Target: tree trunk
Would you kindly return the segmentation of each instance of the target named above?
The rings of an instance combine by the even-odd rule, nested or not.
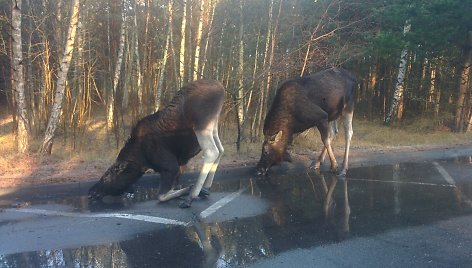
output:
[[[258,106],[259,105],[257,121],[257,131],[256,136],[261,136],[262,128],[262,124],[263,119],[262,119],[265,113],[265,109],[264,109],[266,101],[267,96],[266,89],[267,89],[264,85],[262,81],[261,80],[260,87],[261,90],[259,100]],[[273,8],[274,0],[271,0],[269,8],[269,12],[268,17],[269,15],[265,45],[263,64],[263,70],[269,72],[267,66],[267,58],[268,58],[270,42],[272,35],[271,33],[272,27]]]
[[[242,132],[245,119],[244,106],[244,63],[244,43],[243,39],[244,35],[244,26],[243,14],[244,0],[240,0],[240,18],[239,41],[239,49],[238,72],[238,81],[237,96],[235,102],[237,109],[237,114],[238,132],[236,144],[237,146],[238,153],[240,149],[240,144],[243,137],[243,133]]]
[[[465,130],[464,122],[469,122],[468,118],[466,118],[466,110],[465,103],[467,91],[469,84],[469,79],[472,60],[472,31],[469,30],[466,43],[463,50],[463,60],[460,73],[459,80],[459,84],[458,95],[456,103],[455,120],[455,132],[461,132]]]
[[[244,19],[243,14],[244,0],[240,0],[240,20],[239,43],[239,50],[238,73],[238,82],[237,101],[238,113],[239,123],[241,127],[245,119],[244,106],[244,39],[243,41],[244,33]]]
[[[13,80],[14,96],[15,94],[17,113],[17,133],[16,137],[17,141],[17,148],[18,152],[24,154],[28,152],[29,146],[29,121],[26,106],[26,104],[23,59],[22,50],[21,21],[21,0],[12,0],[12,58]]]
[[[204,11],[204,0],[200,0],[199,13],[198,24],[195,48],[194,62],[193,75],[193,80],[196,80],[202,76],[199,72],[200,53],[201,47],[201,43],[203,27]]]
[[[393,95],[390,108],[385,120],[385,125],[390,125],[392,120],[393,116],[398,109],[399,105],[403,100],[404,88],[404,81],[407,65],[407,56],[408,52],[407,48],[404,48],[401,53],[400,60],[394,94]],[[408,19],[405,23],[404,29],[403,31],[404,35],[410,31],[411,25]]]
[[[121,67],[123,59],[125,43],[126,29],[125,21],[126,22],[125,12],[125,8],[123,6],[122,13],[122,22],[120,30],[120,37],[118,51],[112,83],[112,91],[109,95],[108,104],[107,121],[107,125],[109,129],[113,128],[114,124],[115,114],[114,116],[115,106],[115,100],[117,89],[117,85],[118,85],[121,73]]]
[[[208,57],[208,49],[211,37],[212,30],[213,28],[213,24],[217,0],[211,0],[210,3],[209,9],[211,13],[209,16],[209,20],[207,28],[208,30],[206,36],[204,51],[203,56],[204,54],[204,58],[202,62],[200,70],[202,75],[205,73],[205,68]],[[207,76],[211,77],[212,75],[211,73],[207,73]]]
[[[170,43],[171,39],[172,24],[173,18],[173,0],[169,0],[168,3],[168,7],[167,11],[168,19],[167,31],[166,42],[163,53],[163,55],[160,66],[159,70],[158,83],[157,90],[155,98],[155,103],[154,110],[157,111],[159,110],[163,84],[165,71],[168,57],[168,53],[169,47],[173,45]]]
[[[179,71],[180,77],[179,81],[180,83],[179,88],[181,87],[184,82],[185,78],[184,79],[185,71],[185,60],[186,34],[187,8],[187,0],[183,0],[183,11],[181,29],[181,33],[180,54]]]
[[[59,70],[56,90],[52,109],[46,130],[44,139],[40,149],[40,152],[44,154],[51,154],[55,132],[60,118],[62,107],[62,101],[63,99],[67,81],[67,76],[74,48],[75,39],[79,15],[80,0],[74,0],[72,8],[71,17],[69,25],[66,43]]]
[[[368,91],[368,97],[367,95],[368,101],[368,116],[371,121],[373,118],[373,107],[374,107],[373,103],[377,85],[378,81],[378,70],[379,66],[378,65],[378,61],[376,60],[375,62],[371,64],[370,73],[369,72]]]

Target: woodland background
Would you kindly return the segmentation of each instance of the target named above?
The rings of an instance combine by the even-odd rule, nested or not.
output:
[[[449,132],[470,132],[472,128],[472,97],[470,84],[472,51],[472,0],[391,0],[154,0],[0,0],[0,108],[1,128],[16,138],[15,150],[21,153],[52,154],[55,139],[72,151],[93,150],[89,138],[103,132],[108,145],[118,148],[124,143],[131,127],[140,118],[163,107],[183,83],[204,77],[221,81],[228,90],[221,123],[222,138],[239,149],[241,142],[257,142],[261,140],[264,116],[277,87],[283,80],[312,73],[328,67],[341,66],[355,73],[359,80],[355,117],[391,128],[400,126],[405,121],[421,118],[429,121],[431,125]]]

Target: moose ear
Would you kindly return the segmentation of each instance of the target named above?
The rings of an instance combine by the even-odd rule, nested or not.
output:
[[[272,143],[277,143],[281,140],[282,136],[282,131],[281,129],[278,133],[272,136],[271,136],[269,141]]]

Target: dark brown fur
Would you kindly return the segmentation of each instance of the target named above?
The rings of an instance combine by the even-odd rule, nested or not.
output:
[[[300,133],[312,127],[317,127],[322,135],[328,135],[329,130],[328,122],[333,121],[340,117],[343,112],[352,113],[354,108],[354,103],[356,84],[356,77],[349,72],[340,68],[332,68],[311,75],[286,81],[278,89],[264,122],[264,132],[265,140],[263,146],[263,151],[259,162],[257,166],[258,173],[265,174],[272,165],[279,163],[287,156],[286,148],[292,141],[293,134]]]
[[[201,149],[194,131],[205,128],[211,118],[224,101],[224,88],[219,82],[212,80],[199,80],[184,86],[175,96],[164,110],[147,116],[140,120],[132,130],[130,137],[120,152],[115,162],[89,191],[89,197],[99,199],[106,195],[117,195],[123,193],[128,187],[139,179],[149,167],[161,174],[160,193],[168,193],[178,181],[180,173],[180,166],[184,165],[193,157],[199,153]]]

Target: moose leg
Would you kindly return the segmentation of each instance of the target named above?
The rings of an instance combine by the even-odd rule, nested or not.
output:
[[[216,146],[218,150],[218,155],[205,181],[200,195],[202,195],[206,196],[210,194],[209,190],[212,184],[216,170],[218,166],[220,160],[224,152],[224,149],[218,135],[218,128],[216,124],[213,130],[213,138]]]
[[[195,133],[200,146],[203,151],[204,163],[198,178],[195,184],[192,188],[190,194],[187,199],[180,204],[180,208],[186,208],[190,207],[193,200],[197,198],[210,172],[215,172],[217,165],[216,159],[217,160],[219,155],[219,151],[217,146],[213,137],[213,128],[217,127],[215,121],[212,121],[206,128],[202,130],[196,130]]]
[[[328,134],[331,141],[333,141],[335,138],[338,132],[337,121],[335,120],[333,121],[328,122],[329,134]],[[314,165],[315,169],[320,167],[320,164],[323,163],[327,153],[326,147],[323,147],[317,162]]]
[[[321,135],[322,141],[327,151],[331,164],[331,169],[334,173],[337,169],[337,162],[334,156],[331,145],[331,138],[329,132],[330,132],[330,128],[328,123],[327,121],[317,126]]]
[[[329,155],[329,150],[328,150],[325,142],[325,138],[323,138],[323,132],[324,127],[320,128],[322,129],[318,128],[322,136],[322,140],[324,145],[322,150],[317,160],[310,165],[310,168],[315,169],[319,169],[322,162],[324,162],[327,152]],[[328,121],[327,134],[327,140],[329,140],[329,145],[336,136],[337,132],[337,125],[336,121],[330,121],[329,123]],[[332,159],[333,159],[330,155],[331,167],[333,170],[333,164]],[[336,163],[336,167],[335,170],[337,168],[337,164]],[[331,146],[328,147],[331,148]]]
[[[344,176],[346,175],[348,167],[348,160],[350,145],[351,140],[353,133],[352,124],[353,112],[345,112],[343,115],[343,120],[345,135],[345,149],[344,158],[342,166],[342,169],[339,175]]]
[[[165,202],[189,193],[191,186],[178,190],[174,190],[175,183],[180,174],[180,171],[176,162],[173,168],[160,172],[161,178],[160,188],[158,198],[159,202]]]

